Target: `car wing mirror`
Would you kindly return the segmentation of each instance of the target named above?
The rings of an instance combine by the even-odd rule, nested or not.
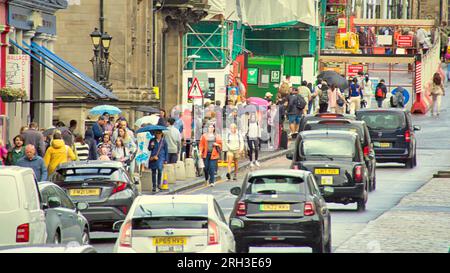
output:
[[[231,189],[230,192],[232,194],[236,196],[239,196],[240,195],[242,191],[240,187],[235,187]]]
[[[89,204],[86,202],[80,202],[76,204],[77,210],[80,211],[84,211],[88,209],[89,208]]]
[[[229,224],[231,229],[237,229],[244,228],[244,223],[243,221],[239,219],[234,218],[230,220],[230,224]]]
[[[114,232],[119,232],[122,225],[123,225],[124,221],[125,220],[120,220],[122,221],[118,221],[113,224],[113,228],[112,228]]]
[[[321,191],[321,192],[324,197],[328,197],[334,194],[334,188],[332,187],[324,187]]]

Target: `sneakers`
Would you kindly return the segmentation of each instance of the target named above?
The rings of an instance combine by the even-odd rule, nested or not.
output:
[[[231,180],[231,176],[230,173],[227,173],[226,176],[228,180]]]
[[[260,167],[260,163],[257,161],[255,161],[255,165],[258,167]]]
[[[250,163],[250,168],[254,168],[255,166],[253,162]]]
[[[236,181],[237,181],[237,175],[235,173],[233,176],[233,180]]]
[[[215,183],[212,183],[208,186],[212,187],[215,187]]]

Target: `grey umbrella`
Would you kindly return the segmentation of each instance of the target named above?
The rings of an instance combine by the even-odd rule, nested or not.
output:
[[[342,90],[345,90],[349,88],[349,85],[347,79],[344,77],[338,74],[337,72],[333,71],[325,71],[318,75],[320,76],[316,77],[326,81],[328,84],[328,86],[331,86],[333,84],[335,85]]]

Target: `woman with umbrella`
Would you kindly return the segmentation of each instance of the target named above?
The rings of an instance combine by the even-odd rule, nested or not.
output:
[[[155,193],[157,188],[161,191],[161,184],[163,169],[163,164],[167,164],[168,158],[168,145],[165,139],[161,130],[154,131],[155,138],[150,141],[148,147],[150,154],[149,162],[148,167],[152,172],[152,182],[153,186],[152,188],[152,192]]]

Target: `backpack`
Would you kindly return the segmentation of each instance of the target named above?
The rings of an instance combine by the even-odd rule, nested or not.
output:
[[[384,94],[382,88],[380,87],[379,86],[376,90],[376,98],[384,98]]]
[[[297,102],[297,107],[299,110],[303,110],[306,106],[306,102],[304,98],[300,95],[298,95]]]
[[[321,91],[322,91],[320,96],[319,99],[319,104],[325,104],[329,102],[328,93],[328,86],[322,86]]]

